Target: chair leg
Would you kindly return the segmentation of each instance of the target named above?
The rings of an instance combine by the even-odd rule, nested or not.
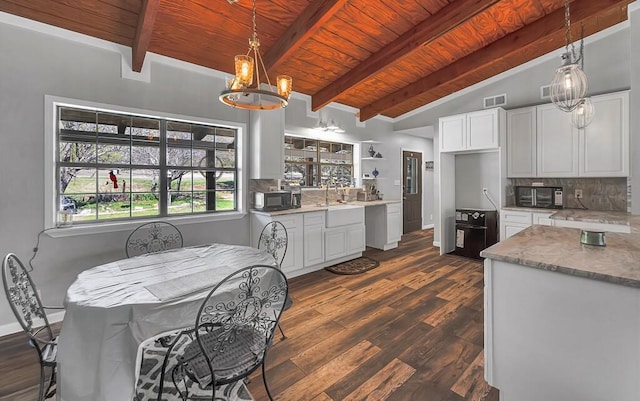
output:
[[[278,328],[280,331],[282,335],[281,340],[285,340],[287,338],[284,333],[281,327],[280,323],[278,323]]]
[[[267,355],[267,351],[265,349],[265,352],[263,356],[262,365],[262,375],[265,388],[268,397],[270,401],[274,401],[270,391],[267,381],[265,367],[265,363]]]
[[[50,378],[49,383],[45,392],[44,397],[45,400],[54,397],[55,394],[57,389],[51,387],[57,386],[56,377],[56,367],[54,366],[55,367],[51,367],[51,374]]]
[[[41,361],[40,366],[40,379],[39,390],[38,401],[44,401],[45,399],[44,394],[45,396],[44,380],[45,382],[45,368]]]

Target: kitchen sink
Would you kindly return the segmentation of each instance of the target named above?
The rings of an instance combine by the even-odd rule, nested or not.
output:
[[[334,227],[347,225],[364,223],[364,206],[359,205],[339,204],[337,205],[330,205],[326,212],[326,227]]]

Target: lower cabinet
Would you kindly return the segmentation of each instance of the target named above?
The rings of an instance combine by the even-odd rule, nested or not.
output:
[[[512,236],[525,229],[533,224],[542,225],[553,225],[553,220],[549,219],[553,212],[540,212],[520,211],[506,210],[501,210],[500,236],[500,240],[503,240]]]
[[[253,247],[258,247],[259,237],[263,227],[272,221],[279,221],[286,227],[288,238],[288,242],[287,251],[281,266],[282,271],[286,274],[297,270],[303,267],[303,214],[292,214],[277,216],[271,216],[264,214],[252,214],[251,228],[252,238],[251,242]]]
[[[382,205],[370,206],[365,207],[366,237],[366,245],[377,249],[386,250],[396,248],[398,243],[401,239],[402,231],[402,214],[401,205],[399,202]]]
[[[304,239],[304,267],[312,266],[324,262],[325,258],[325,243],[324,238],[325,212],[311,212],[304,214],[304,231],[303,235]]]
[[[363,224],[352,225],[329,228],[325,230],[325,254],[326,260],[338,259],[352,254],[361,252],[365,250],[365,232]]]

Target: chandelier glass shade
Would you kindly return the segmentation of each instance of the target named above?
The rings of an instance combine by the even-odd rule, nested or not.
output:
[[[271,83],[259,50],[260,43],[257,35],[256,22],[256,0],[253,0],[252,16],[253,28],[253,33],[249,41],[249,49],[246,55],[235,55],[235,76],[226,82],[226,89],[222,91],[219,97],[220,101],[230,106],[243,109],[256,110],[267,110],[283,108],[287,106],[292,89],[292,77],[285,75],[277,75],[275,88]],[[261,81],[261,70],[266,82]]]
[[[583,70],[583,39],[581,38],[579,49],[577,53],[571,38],[571,26],[570,17],[569,0],[565,0],[565,25],[566,29],[565,36],[566,43],[565,47],[565,51],[562,56],[563,64],[557,69],[554,77],[550,85],[550,97],[552,102],[561,110],[567,112],[571,112],[577,108],[584,100],[587,94],[588,88],[588,84],[586,75]]]
[[[578,129],[582,129],[589,125],[593,119],[595,112],[591,99],[587,96],[572,112],[572,125]]]

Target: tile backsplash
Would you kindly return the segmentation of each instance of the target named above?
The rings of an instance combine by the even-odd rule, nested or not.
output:
[[[506,206],[515,206],[515,186],[527,186],[533,183],[543,183],[544,186],[558,186],[563,188],[563,206],[566,208],[581,208],[580,203],[575,199],[575,189],[581,189],[583,193],[582,202],[586,208],[591,210],[612,211],[627,211],[630,204],[628,197],[629,188],[627,178],[623,177],[621,178],[513,178],[507,180],[506,195]]]

